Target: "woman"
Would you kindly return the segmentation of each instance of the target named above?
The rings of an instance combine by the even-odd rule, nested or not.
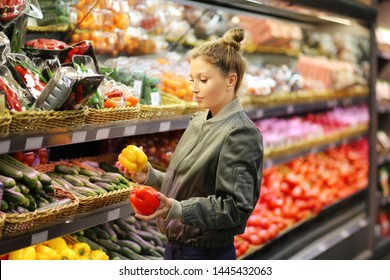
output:
[[[240,43],[244,37],[244,29],[231,29],[220,39],[206,43],[192,50],[190,57],[190,78],[194,95],[199,107],[206,110],[194,114],[191,119],[187,128],[179,142],[166,173],[156,171],[150,164],[140,173],[130,173],[118,164],[119,169],[127,176],[139,183],[151,186],[159,190],[160,208],[153,214],[149,216],[136,215],[136,217],[146,221],[157,218],[159,227],[168,239],[164,259],[236,259],[234,244],[234,236],[243,232],[247,221],[259,198],[263,164],[263,147],[262,136],[254,124],[245,114],[237,95],[247,65],[240,54]]]

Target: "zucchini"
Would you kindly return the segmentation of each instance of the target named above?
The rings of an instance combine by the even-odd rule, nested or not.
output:
[[[75,192],[80,195],[84,197],[88,197],[97,195],[97,193],[92,190],[91,189],[86,187],[81,187],[73,186],[69,189],[73,192]]]
[[[37,207],[37,204],[34,198],[31,194],[27,194],[24,196],[30,200],[30,203],[27,209],[32,212],[33,211],[35,211]]]
[[[3,200],[4,198],[7,202],[11,202],[18,205],[21,204],[23,204],[25,201],[25,197],[22,193],[15,190],[16,185],[14,188],[8,189],[4,189],[3,192]]]
[[[93,184],[95,184],[102,188],[108,192],[113,191],[115,190],[114,186],[108,183],[100,182],[96,182]]]
[[[32,168],[22,163],[11,156],[10,156],[6,154],[2,154],[1,156],[0,154],[0,161],[22,172],[23,176],[22,175],[21,181],[23,182],[29,187],[35,186],[35,184],[38,180],[38,176],[39,172]]]
[[[127,235],[128,239],[133,241],[140,245],[142,249],[142,252],[148,252],[152,250],[154,250],[154,246],[150,244],[150,243],[146,241],[134,232],[128,232]]]
[[[57,164],[59,165],[55,165],[54,171],[58,173],[65,174],[69,174],[74,175],[78,174],[78,172],[77,168],[63,164]]]
[[[113,181],[111,179],[94,176],[90,176],[92,177],[89,177],[89,181],[93,183],[100,182],[106,183],[109,184],[113,183]]]
[[[117,252],[113,251],[109,251],[108,254],[108,255],[111,261],[112,260],[128,260],[128,258]]]
[[[90,239],[94,241],[98,239],[96,238],[98,238],[96,233],[93,229],[92,231],[92,228],[88,228],[84,230],[84,236],[85,236]]]
[[[126,247],[121,247],[120,249],[120,253],[126,257],[133,260],[148,260],[147,258],[137,253]]]
[[[102,173],[98,171],[90,170],[89,169],[81,168],[78,174],[85,175],[89,177],[94,176],[101,176]]]
[[[104,247],[109,251],[113,251],[120,252],[121,248],[121,246],[108,239],[97,238],[96,243],[97,243]]]
[[[66,199],[63,199],[53,202],[47,204],[38,208],[37,207],[37,211],[40,211],[45,210],[49,208],[52,208],[71,203],[73,201],[69,198],[64,198]]]
[[[120,240],[118,239],[115,243],[123,247],[127,247],[133,251],[137,253],[141,253],[142,249],[142,247],[137,243],[133,241],[129,240]]]
[[[104,230],[98,225],[98,226],[93,227],[92,230],[95,231],[96,235],[98,239],[109,239],[110,236],[109,236],[108,232],[107,232]]]
[[[44,186],[50,185],[52,183],[52,179],[46,174],[42,172],[39,172],[38,175],[38,179],[42,184]]]
[[[0,174],[6,176],[13,178],[17,180],[19,180],[23,178],[23,173],[19,170],[15,168],[14,168],[10,165],[5,163],[2,161],[0,161]]]
[[[116,233],[113,228],[112,228],[110,223],[102,223],[104,224],[100,224],[100,228],[101,228],[108,233],[109,237],[110,240],[115,242],[118,238]]]
[[[6,176],[0,175],[0,182],[3,184],[4,188],[11,188],[15,186],[16,184],[16,182],[14,178]]]
[[[18,181],[17,180],[16,185],[19,189],[21,193],[25,195],[29,193],[30,191],[30,190],[27,186],[23,184]]]
[[[113,230],[114,230],[116,234],[119,239],[126,239],[127,237],[126,232],[121,229],[116,223],[113,223],[110,225]]]
[[[41,183],[43,190],[43,191],[47,193],[54,194],[55,190],[54,185],[53,185],[50,183],[49,185],[43,184]]]
[[[120,229],[128,233],[129,232],[136,232],[137,229],[132,225],[128,224],[128,223],[121,219],[117,219],[116,221],[115,219],[115,223],[120,227]]]
[[[155,236],[151,233],[147,231],[138,229],[136,232],[140,237],[147,241],[151,241],[155,239]]]
[[[80,187],[84,186],[84,183],[79,179],[75,176],[68,174],[64,175],[63,174],[62,178],[69,182],[71,185]]]
[[[9,208],[9,204],[3,199],[1,202],[1,211],[7,211]]]
[[[38,179],[35,184],[36,185],[31,186],[31,187],[35,192],[39,192],[43,191],[43,186],[42,184]]]

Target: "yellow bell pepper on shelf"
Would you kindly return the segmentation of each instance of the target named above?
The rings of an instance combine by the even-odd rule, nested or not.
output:
[[[36,255],[36,260],[51,260],[49,256],[43,253],[39,252],[37,252]]]
[[[78,259],[78,255],[72,248],[68,247],[63,247],[59,250],[60,258],[63,260],[74,260]]]
[[[43,244],[53,249],[56,249],[61,247],[68,246],[65,240],[61,237],[57,237],[57,238],[52,239],[45,242]]]
[[[11,260],[36,260],[36,251],[34,246],[28,246],[28,247],[17,250],[14,251],[9,253],[9,255],[8,259]]]
[[[58,260],[61,258],[59,254],[53,249],[47,246],[42,244],[38,244],[36,247],[37,259],[38,259],[43,258],[41,259],[46,259],[45,257],[46,255],[49,260]],[[39,258],[38,257],[39,255]]]
[[[138,147],[134,145],[128,145],[127,147],[122,150],[122,152],[118,155],[118,159],[119,163],[123,166],[129,171],[139,172],[143,170],[148,162],[148,158],[141,148]]]
[[[109,260],[109,259],[108,255],[104,252],[100,250],[92,250],[90,253],[90,259],[93,260]]]
[[[85,256],[89,256],[90,251],[91,253],[91,249],[90,247],[87,243],[83,242],[81,242],[73,244],[72,248],[80,257]]]

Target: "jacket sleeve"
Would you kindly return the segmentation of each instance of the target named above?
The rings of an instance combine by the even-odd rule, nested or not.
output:
[[[146,179],[144,183],[143,184],[150,186],[156,189],[156,190],[160,190],[161,188],[162,182],[165,175],[166,174],[158,170],[154,169],[150,163],[148,163],[149,166]]]
[[[183,219],[183,223],[203,228],[212,229],[218,229],[229,228],[245,224],[256,204],[260,194],[260,187],[262,175],[263,161],[263,144],[260,132],[254,126],[242,126],[229,132],[224,141],[220,152],[216,174],[215,194],[203,198],[199,197],[191,198],[187,200],[181,201]]]

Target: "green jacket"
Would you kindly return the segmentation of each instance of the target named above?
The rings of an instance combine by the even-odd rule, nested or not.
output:
[[[191,119],[188,127],[181,138],[165,174],[151,168],[145,183],[158,189],[168,197],[173,198],[179,202],[180,216],[173,220],[168,213],[168,219],[159,221],[159,227],[167,236],[169,241],[176,241],[187,246],[202,247],[222,247],[231,244],[235,235],[243,233],[248,219],[254,208],[259,198],[263,166],[263,145],[262,136],[254,124],[245,114],[238,98],[226,105],[215,117],[207,119],[208,111],[195,113]]]

